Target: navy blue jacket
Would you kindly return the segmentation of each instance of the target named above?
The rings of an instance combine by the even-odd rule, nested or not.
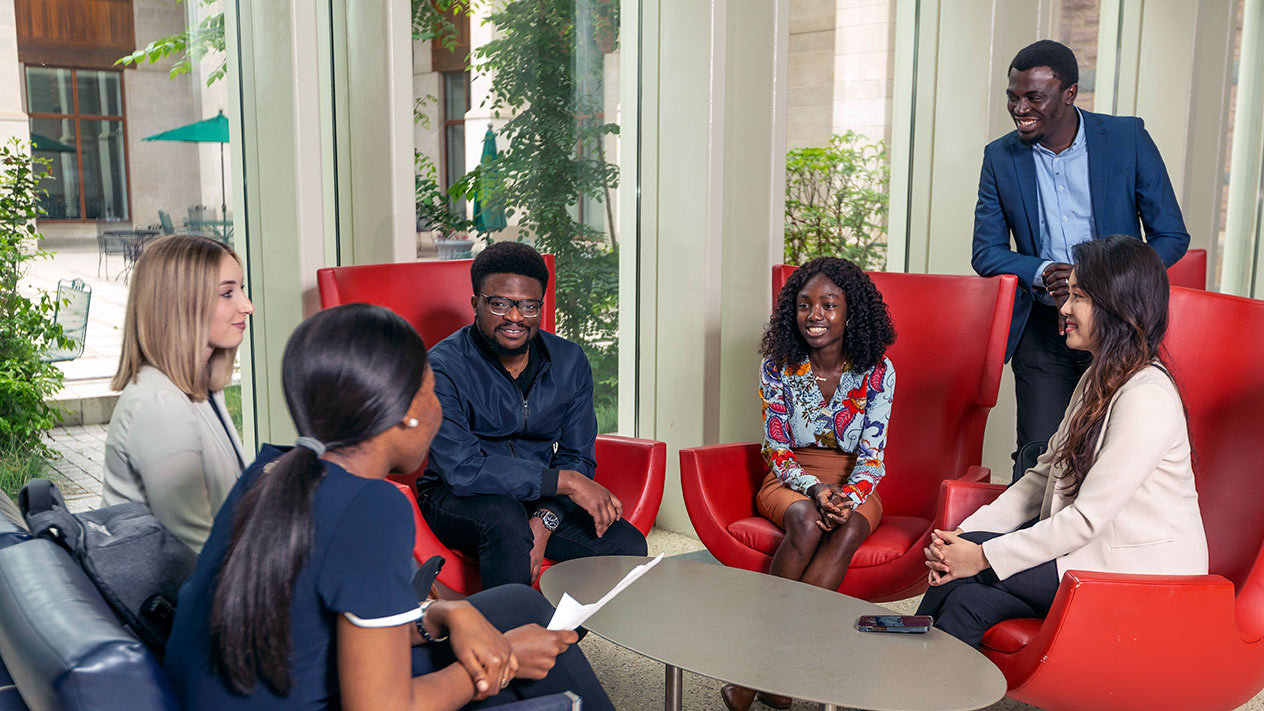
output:
[[[1117,234],[1141,238],[1143,226],[1146,239],[1167,267],[1184,256],[1190,239],[1167,172],[1159,151],[1138,117],[1116,117],[1084,111],[1083,115],[1088,152],[1090,192],[1096,239]],[[1012,356],[1032,308],[1032,278],[1042,262],[1039,249],[1039,198],[1032,149],[1019,141],[1016,130],[986,145],[978,192],[973,233],[972,266],[982,276],[1014,274],[1020,285],[1016,296],[1005,360]],[[1011,232],[1016,250],[1010,247]]]
[[[502,366],[474,342],[473,325],[468,325],[449,336],[430,349],[429,355],[435,378],[435,392],[443,409],[443,422],[432,443],[424,482],[439,477],[459,496],[503,494],[526,502],[556,495],[558,469],[575,469],[590,478],[594,477],[596,424],[591,367],[579,345],[542,330],[535,336],[541,363],[526,398]]]

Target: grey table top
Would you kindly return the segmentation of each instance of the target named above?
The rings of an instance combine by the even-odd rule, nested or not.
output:
[[[1007,690],[1003,675],[984,655],[937,629],[925,634],[863,633],[853,627],[857,616],[871,614],[891,614],[887,608],[806,584],[735,568],[666,558],[584,623],[591,632],[647,657],[699,674],[809,701],[877,711],[959,711],[982,708],[998,701]],[[555,605],[565,591],[581,603],[593,603],[634,567],[649,558],[610,556],[576,559],[552,566],[542,576],[541,591]]]

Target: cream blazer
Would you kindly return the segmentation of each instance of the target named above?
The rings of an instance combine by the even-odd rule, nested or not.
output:
[[[226,430],[208,401],[193,402],[157,368],[146,366],[140,370],[137,380],[125,386],[113,411],[106,441],[102,505],[107,506],[132,501],[142,503],[179,538],[199,553],[209,535],[213,518],[243,471],[242,445],[231,423]],[[211,395],[227,419],[222,391]]]
[[[1151,365],[1124,383],[1110,403],[1094,463],[1074,498],[1068,496],[1052,462],[1054,450],[1065,437],[1067,423],[1080,402],[1087,374],[1078,382],[1065,417],[1051,441],[1051,447],[1015,485],[962,522],[962,530],[1008,533],[983,543],[983,551],[1000,579],[1054,559],[1060,576],[1068,569],[1121,573],[1164,574],[1207,574],[1208,552],[1191,465],[1191,452],[1183,408],[1177,389],[1164,371]],[[1038,515],[1040,520],[1028,529],[1015,529]]]

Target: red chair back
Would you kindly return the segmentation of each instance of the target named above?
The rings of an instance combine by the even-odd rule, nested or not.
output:
[[[470,278],[471,259],[463,259],[333,267],[318,269],[317,276],[322,308],[348,303],[362,302],[385,306],[406,319],[419,332],[428,348],[473,320],[471,301],[473,294]],[[555,330],[554,256],[547,253],[544,257],[550,275],[549,284],[545,291],[541,328],[551,332]]]
[[[989,410],[996,405],[1016,284],[1015,276],[989,277],[887,273],[870,273],[891,313],[898,338],[887,354],[897,371],[896,386],[885,459],[888,474],[879,487],[886,513],[934,519],[940,483],[946,478],[955,478],[982,460],[983,437]],[[794,266],[778,265],[773,268],[774,299]]]
[[[1255,640],[1264,635],[1264,521],[1257,487],[1264,470],[1264,301],[1176,287],[1172,291],[1169,329],[1164,344],[1187,410],[1194,453],[1194,468],[1210,555],[1210,572],[1231,579],[1238,594],[1239,626],[1253,628]]]
[[[1167,270],[1171,285],[1201,290],[1205,290],[1207,277],[1207,251],[1203,249],[1191,249]]]

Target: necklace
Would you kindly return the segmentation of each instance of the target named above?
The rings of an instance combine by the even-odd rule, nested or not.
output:
[[[832,380],[840,379],[842,373],[850,368],[850,363],[846,358],[836,371],[825,376],[817,375],[815,367],[810,366],[814,379],[818,382],[826,382]]]

